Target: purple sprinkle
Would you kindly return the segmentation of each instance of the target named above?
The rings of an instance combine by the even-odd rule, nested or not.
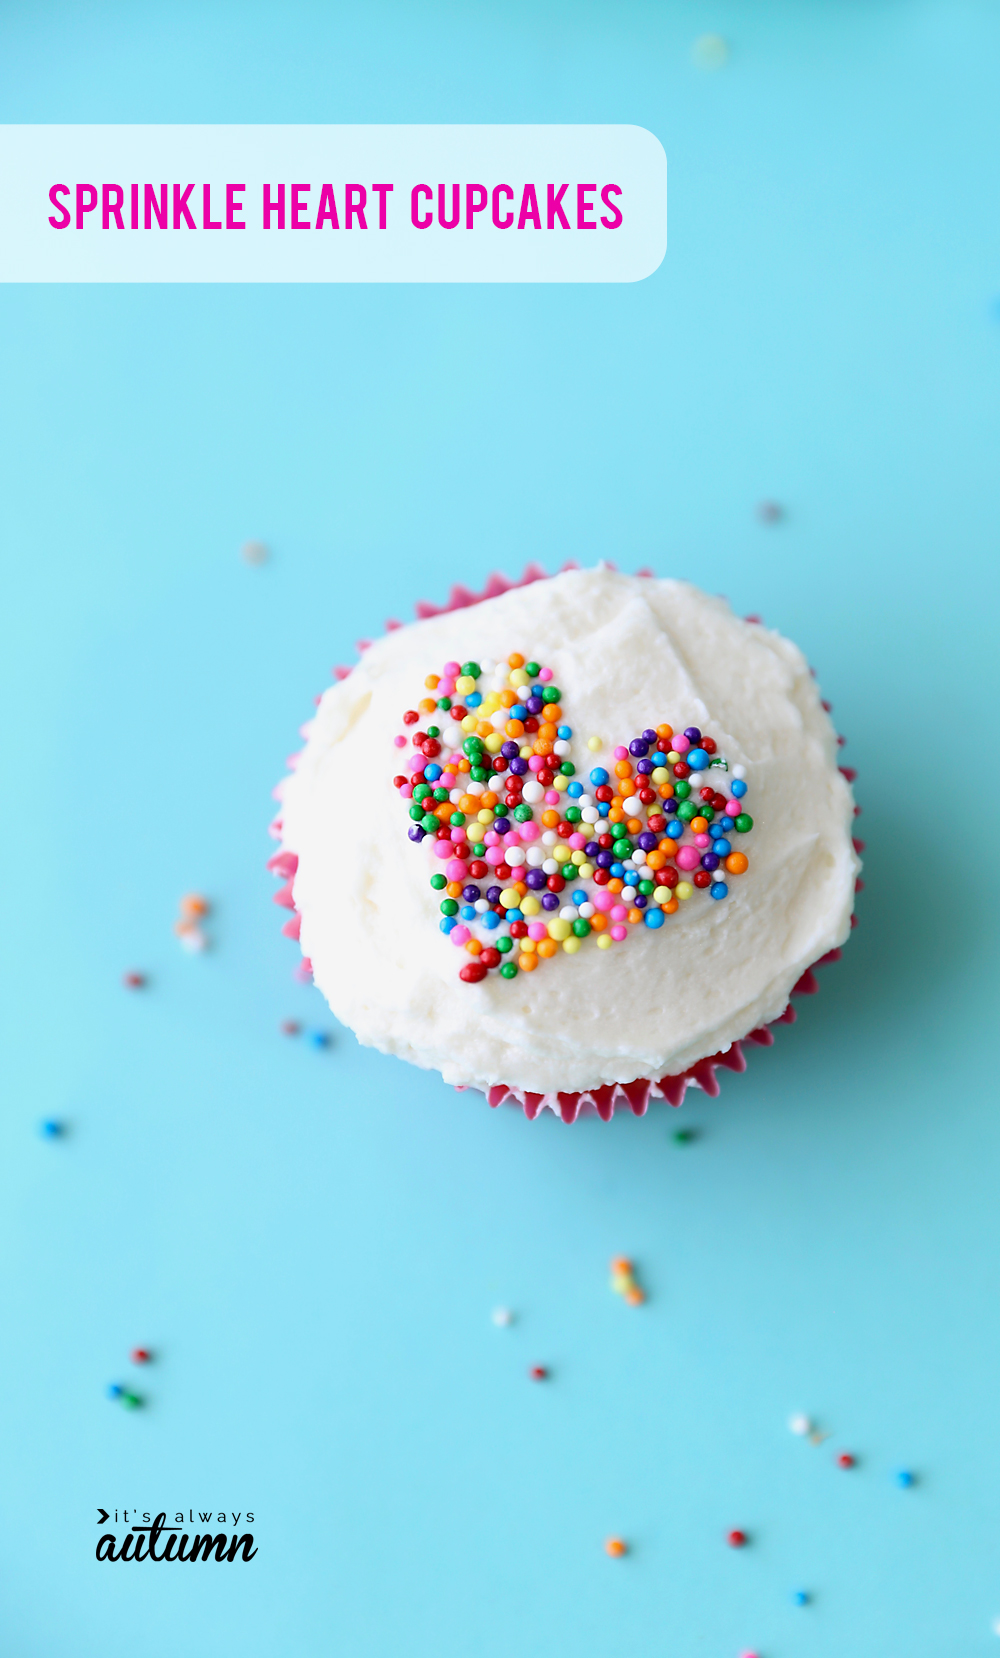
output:
[[[508,741],[503,744],[500,751],[501,755],[508,760],[516,759],[519,755],[519,745],[513,741]]]
[[[426,831],[418,824],[413,824],[408,831],[408,835],[411,841],[420,842],[425,836]]]
[[[649,776],[654,769],[651,761],[647,759],[643,759],[638,761],[636,769],[637,773],[644,776]]]
[[[646,895],[641,894],[637,894],[633,901],[635,907],[641,909],[647,906],[648,902]]]
[[[503,889],[497,885],[493,885],[487,889],[486,896],[487,900],[491,905],[495,905],[499,900],[501,893]]]
[[[560,899],[558,895],[554,893],[546,893],[541,902],[543,908],[550,911],[559,907],[560,903]]]
[[[684,736],[688,738],[692,744],[696,744],[700,742],[702,734],[697,727],[685,728]]]
[[[481,892],[478,886],[470,884],[464,887],[462,895],[466,902],[473,903],[481,898]]]
[[[587,857],[593,859],[598,855],[601,849],[599,841],[593,840],[588,842],[584,850]]]
[[[545,705],[542,698],[535,696],[530,696],[525,705],[529,714],[535,716],[542,712]]]
[[[526,774],[529,768],[527,760],[519,758],[512,758],[510,762],[510,770],[512,774],[520,776]]]
[[[502,835],[509,832],[511,825],[509,820],[505,817],[499,817],[494,819],[492,827],[495,832]]]
[[[701,863],[703,868],[708,871],[714,871],[719,867],[720,859],[713,853],[707,853],[702,856]]]
[[[643,831],[638,838],[638,846],[643,850],[647,852],[654,850],[658,843],[658,839],[656,835],[649,831]]]
[[[545,887],[547,878],[542,870],[538,869],[530,869],[525,878],[526,884],[532,890],[537,891]]]
[[[600,851],[596,856],[595,860],[598,867],[605,869],[609,869],[615,860],[612,852],[608,851]]]
[[[642,736],[648,744],[653,744],[657,742],[657,732],[651,728],[647,728],[643,731]]]
[[[648,742],[641,738],[637,738],[632,741],[629,746],[629,750],[630,754],[636,757],[645,757],[648,752]]]

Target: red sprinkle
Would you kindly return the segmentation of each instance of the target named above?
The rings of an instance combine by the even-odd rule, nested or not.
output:
[[[841,1452],[836,1459],[837,1465],[842,1468],[847,1469],[854,1467],[856,1464],[856,1459],[851,1453],[845,1452]]]
[[[301,1027],[300,1023],[294,1020],[283,1020],[280,1026],[281,1033],[289,1037],[298,1035],[301,1031]]]
[[[459,978],[465,982],[472,983],[479,982],[485,978],[488,970],[487,966],[482,964],[481,960],[472,960],[462,967],[459,972]]]
[[[749,1540],[746,1533],[739,1529],[733,1529],[727,1535],[727,1541],[730,1546],[735,1548],[745,1546]]]
[[[403,713],[403,723],[407,725],[416,724],[419,718],[417,711],[411,710]]]
[[[547,1367],[536,1365],[530,1368],[528,1372],[530,1379],[537,1381],[547,1379],[548,1375]]]
[[[147,981],[145,975],[136,971],[129,971],[123,974],[122,981],[125,987],[131,989],[136,989],[144,987]]]
[[[150,1350],[142,1347],[138,1347],[132,1350],[130,1357],[133,1363],[144,1363],[149,1362],[152,1356]]]

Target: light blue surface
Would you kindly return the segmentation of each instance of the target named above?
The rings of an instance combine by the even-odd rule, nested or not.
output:
[[[0,116],[8,120],[629,120],[656,131],[671,162],[671,248],[654,278],[630,289],[4,289],[0,517],[4,572],[4,1096],[1,1204],[4,1658],[102,1658],[109,1652],[245,1658],[738,1658],[970,1658],[993,1651],[1000,1596],[997,1409],[1000,1126],[990,1019],[995,1017],[998,487],[1000,16],[987,4],[446,5],[6,5],[0,24]],[[695,579],[790,633],[815,661],[858,770],[868,852],[858,934],[798,1020],[714,1101],[612,1123],[526,1122],[336,1036],[326,1054],[278,1035],[284,1016],[331,1028],[316,994],[298,985],[264,872],[269,790],[328,671],[391,613],[499,568],[605,557]],[[93,1562],[98,1505],[255,1510],[259,1556],[250,1566],[110,1567]],[[193,887],[211,895],[213,952],[187,958],[170,933],[179,896]],[[137,1341],[157,1349],[133,1415],[102,1397]],[[633,1254],[651,1298],[631,1311],[607,1290],[607,1259]],[[733,43],[724,71],[696,71],[690,42],[714,28]],[[813,1412],[834,1434],[817,1450],[786,1431],[790,1411]],[[237,554],[249,535],[273,544],[272,563],[249,570]],[[756,522],[761,497],[788,503],[784,524]],[[142,995],[118,986],[131,965],[153,976]],[[618,1563],[601,1550],[611,1532],[634,1548]],[[670,1138],[680,1120],[705,1131],[685,1148]],[[500,1301],[520,1315],[509,1331],[489,1323]],[[50,1115],[70,1125],[60,1142],[36,1133]],[[729,1527],[747,1528],[752,1547],[727,1549]]]

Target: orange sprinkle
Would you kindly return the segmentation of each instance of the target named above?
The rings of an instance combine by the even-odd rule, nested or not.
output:
[[[479,940],[473,938],[466,941],[465,948],[468,953],[473,956],[479,956],[483,946]]]
[[[607,884],[607,891],[614,893],[622,892],[624,883],[620,878],[615,877],[609,880]]]
[[[666,741],[673,737],[674,733],[671,725],[667,723],[663,723],[656,727],[657,735],[662,741]]]
[[[627,761],[622,760],[615,763],[615,775],[623,779],[632,776],[632,765]]]
[[[519,880],[512,883],[513,890],[517,892],[520,897],[524,897],[528,890],[526,883],[523,881]]]
[[[524,735],[524,726],[523,722],[517,719],[512,719],[507,721],[505,728],[505,733],[510,738],[518,738]]]
[[[446,822],[450,818],[452,810],[451,801],[439,803],[435,808],[435,814],[442,822]]]
[[[476,733],[479,737],[484,739],[493,734],[493,728],[491,722],[485,720],[481,720],[476,727]]]
[[[537,945],[537,955],[546,959],[553,957],[557,954],[558,948],[556,941],[549,939],[541,940]]]
[[[515,704],[517,700],[517,696],[513,690],[507,689],[500,693],[500,699],[501,705],[505,708],[509,708]]]
[[[635,908],[631,908],[628,913],[628,921],[633,924],[640,923],[643,919],[643,911]]]
[[[494,808],[498,802],[498,795],[491,790],[486,790],[480,798],[481,806],[485,808]]]
[[[429,674],[425,679],[424,683],[427,690],[436,690],[440,683],[440,676],[433,674]]]
[[[543,717],[547,722],[557,726],[562,720],[563,716],[563,712],[561,708],[558,704],[548,704],[545,708]]]
[[[525,658],[520,653],[514,653],[509,656],[508,660],[509,664],[512,669],[518,669],[524,666]]]
[[[655,850],[647,855],[646,863],[651,869],[658,870],[663,867],[667,861],[666,854],[659,850]]]
[[[661,784],[658,789],[659,796],[664,800],[670,798],[674,792],[673,786],[669,784]]]
[[[628,818],[626,824],[629,834],[639,834],[643,828],[642,820],[637,818]]]
[[[553,741],[539,735],[534,741],[532,746],[534,755],[544,756],[551,754],[553,749]]]
[[[671,898],[663,907],[665,913],[670,914],[676,913],[679,907],[679,903],[677,899]]]
[[[703,834],[707,832],[708,828],[708,820],[702,816],[698,816],[690,821],[690,825],[691,831],[695,834]]]
[[[618,1537],[609,1537],[604,1544],[605,1551],[610,1558],[622,1558],[627,1552],[628,1546],[624,1540]]]
[[[608,820],[615,823],[623,821],[624,814],[620,805],[610,807],[608,814]]]
[[[543,812],[541,821],[546,828],[551,829],[555,828],[560,820],[558,812],[551,808]]]
[[[458,770],[463,773],[468,773],[471,769],[471,763],[467,757],[463,755],[457,762]]]
[[[590,918],[590,923],[592,931],[597,932],[602,932],[607,928],[608,924],[607,917],[602,913],[598,912]]]
[[[460,896],[462,891],[462,882],[449,882],[445,890],[449,898],[456,898]]]
[[[418,708],[421,713],[429,713],[436,710],[436,703],[434,699],[430,698],[423,698],[418,704]]]
[[[518,966],[521,970],[529,972],[534,971],[538,964],[538,959],[536,954],[527,954],[521,953],[518,959]]]
[[[478,811],[478,797],[468,794],[463,794],[458,803],[459,810],[467,814],[470,814]]]
[[[203,897],[197,894],[188,894],[181,899],[179,908],[182,916],[186,918],[204,917],[209,913],[209,902]]]
[[[744,853],[736,852],[727,856],[725,860],[725,866],[728,872],[735,875],[744,873],[748,867],[748,859]]]

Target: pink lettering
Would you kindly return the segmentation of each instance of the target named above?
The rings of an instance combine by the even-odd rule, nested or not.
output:
[[[623,216],[616,203],[610,201],[609,197],[612,193],[619,197],[622,193],[621,188],[614,184],[608,184],[601,190],[601,200],[604,205],[609,208],[614,217],[610,219],[602,215],[600,223],[609,230],[617,229],[623,223]]]
[[[301,229],[311,229],[311,222],[303,220],[302,215],[308,208],[310,204],[300,199],[303,193],[308,194],[312,188],[309,184],[292,184],[290,188],[291,206],[291,226],[292,230]]]
[[[387,227],[387,194],[393,192],[393,183],[372,184],[372,190],[379,195],[379,229],[384,231]]]
[[[367,229],[364,211],[367,198],[367,192],[363,186],[356,184],[346,184],[345,189],[345,229],[350,230],[353,226],[353,220],[356,215],[361,229]]]
[[[558,218],[563,228],[571,228],[561,205],[562,199],[569,185],[564,183],[557,192],[551,183],[547,187],[547,229],[555,229],[555,219]]]
[[[158,228],[168,228],[168,187],[166,183],[161,186],[159,198],[154,187],[146,182],[144,189],[144,226],[146,230],[152,229],[152,218],[155,214]]]
[[[333,186],[329,183],[324,183],[321,188],[321,192],[315,228],[319,229],[327,222],[331,223],[333,229],[340,229]]]
[[[96,187],[90,184],[82,184],[78,183],[76,187],[76,229],[82,229],[84,214],[94,211],[98,201],[98,193]]]
[[[134,231],[139,228],[139,187],[138,183],[133,183],[130,188],[131,213],[130,220],[131,227]]]
[[[227,183],[226,190],[226,230],[241,230],[247,227],[242,219],[237,219],[236,214],[244,212],[244,203],[236,198],[245,192],[246,186],[242,183]]]
[[[593,212],[595,208],[593,201],[588,199],[587,193],[596,191],[596,184],[578,184],[576,192],[577,198],[577,229],[582,230],[597,229],[596,221],[586,218],[587,214]]]
[[[429,211],[425,217],[421,217],[419,211],[421,203],[418,198],[425,197],[429,202],[433,202],[433,190],[425,184],[419,184],[411,190],[411,222],[415,228],[423,229],[429,227],[433,222],[433,209]]]
[[[474,225],[474,215],[484,210],[489,199],[487,189],[480,184],[466,184],[466,213],[465,224],[467,229],[472,229]]]
[[[118,229],[123,230],[124,226],[121,211],[124,199],[124,191],[119,185],[104,183],[102,187],[102,227],[105,231],[110,228],[110,220],[113,215]]]
[[[461,216],[461,186],[457,183],[452,186],[452,216],[449,220],[445,215],[446,186],[441,182],[438,187],[438,222],[441,227],[448,230],[457,227]]]
[[[506,198],[507,202],[513,202],[513,191],[507,184],[500,184],[493,189],[492,196],[492,220],[495,227],[499,229],[510,228],[514,221],[512,210],[502,216],[500,210],[500,197]]]
[[[211,185],[207,183],[203,185],[203,229],[210,230],[222,228],[222,220],[214,221],[211,216]]]
[[[182,218],[188,227],[193,229],[197,228],[193,217],[187,205],[189,199],[194,188],[194,183],[188,184],[182,193],[179,184],[174,183],[173,188],[173,226],[175,230],[180,228]]]
[[[72,194],[69,186],[62,184],[54,184],[49,190],[49,200],[52,205],[61,216],[58,220],[50,215],[48,221],[53,228],[60,230],[67,228],[71,221],[71,215],[65,204],[56,199],[61,194],[68,196]]]
[[[529,220],[536,229],[541,229],[541,223],[540,214],[536,191],[533,184],[525,184],[523,191],[517,227],[521,231]]]
[[[263,186],[263,228],[267,230],[271,229],[271,217],[276,212],[278,216],[278,228],[283,231],[285,227],[285,187],[283,183],[277,186],[277,198],[272,200],[268,183]]]

